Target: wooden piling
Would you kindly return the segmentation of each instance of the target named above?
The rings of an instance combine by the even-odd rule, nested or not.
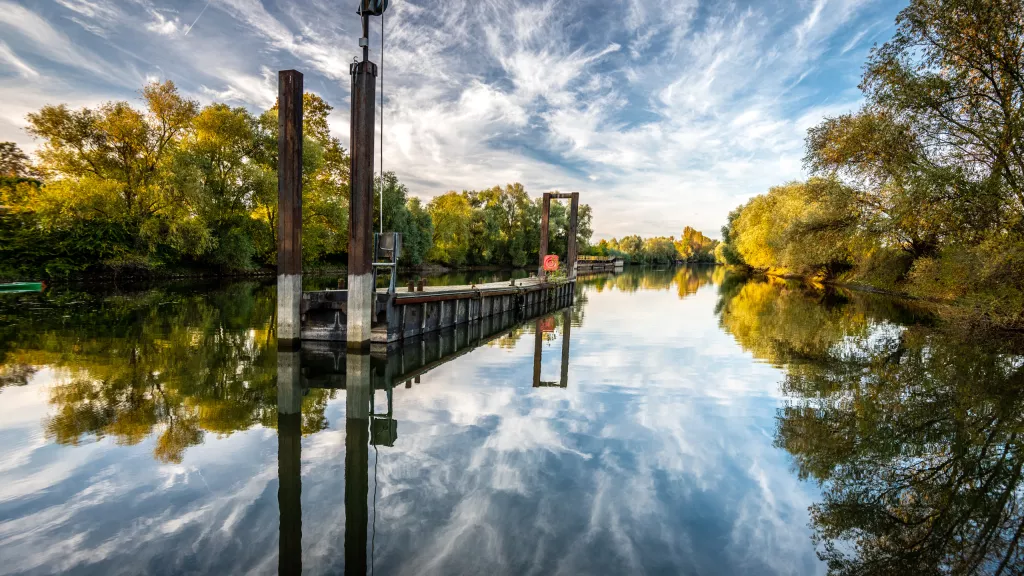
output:
[[[364,57],[364,61],[351,64],[350,69],[352,83],[350,137],[351,173],[349,213],[348,282],[347,305],[347,345],[350,350],[369,350],[375,291],[372,270],[372,244],[373,206],[375,89],[377,73],[376,65]]]
[[[578,254],[577,239],[577,233],[579,193],[574,191],[571,195],[571,201],[569,221],[569,231],[567,241],[567,250],[566,265],[567,277],[571,280],[576,280],[576,263]]]
[[[294,70],[279,71],[278,150],[278,250],[277,335],[279,341],[299,340],[300,336],[300,303],[302,295],[302,264],[301,238],[302,216],[302,170],[303,74]]]
[[[551,196],[550,193],[544,193],[542,197],[542,207],[540,231],[539,256],[538,278],[543,282],[546,278],[546,273],[544,269],[544,258],[547,254],[549,241],[549,216]]]

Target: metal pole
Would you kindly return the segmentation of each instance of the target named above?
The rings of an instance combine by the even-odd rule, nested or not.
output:
[[[366,59],[368,49],[364,45],[364,61],[351,65],[352,86],[350,148],[351,158],[351,183],[350,188],[347,313],[347,342],[349,350],[368,350],[370,346],[371,328],[375,293],[372,270],[372,224],[374,164],[374,131],[375,93],[377,66]],[[367,20],[364,16],[364,32]]]
[[[302,293],[302,267],[301,238],[302,216],[302,169],[303,75],[295,70],[279,71],[278,202],[278,255],[277,336],[280,341],[299,340],[301,331],[300,304]]]
[[[550,201],[551,201],[550,193],[544,193],[542,199],[542,209],[540,230],[539,261],[538,278],[542,281],[546,280],[546,273],[544,270],[544,259],[548,250]]]
[[[362,61],[364,62],[368,61],[368,38],[369,16],[368,14],[362,14],[362,36],[361,40],[362,52]]]
[[[571,282],[576,279],[576,265],[578,248],[577,242],[579,192],[573,192],[571,196],[571,202],[569,224],[569,229],[567,241],[567,255],[566,264],[567,276]]]

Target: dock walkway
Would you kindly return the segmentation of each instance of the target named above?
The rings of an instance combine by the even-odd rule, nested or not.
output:
[[[510,281],[494,282],[471,285],[426,287],[421,291],[410,292],[407,288],[397,288],[393,295],[384,290],[377,290],[373,317],[371,342],[376,345],[393,343],[434,331],[476,321],[495,315],[512,313],[515,320],[525,320],[570,305],[573,300],[576,282],[565,280],[546,281],[534,277]],[[303,293],[301,303],[301,339],[306,340],[331,341],[346,341],[348,291],[344,290],[325,290]]]

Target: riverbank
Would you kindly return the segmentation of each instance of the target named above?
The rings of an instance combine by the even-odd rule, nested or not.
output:
[[[108,269],[53,278],[42,275],[0,275],[0,283],[23,282],[45,282],[49,285],[74,285],[122,283],[140,283],[145,284],[161,281],[194,280],[228,280],[269,279],[275,277],[277,273],[276,268],[262,267],[248,270],[224,271],[194,268],[156,269]],[[500,275],[521,275],[525,277],[536,270],[531,267],[473,266],[451,267],[436,263],[424,263],[419,265],[409,266],[400,266],[398,270],[399,276],[407,279],[430,278],[456,274],[476,276],[491,274]],[[303,275],[310,278],[341,277],[347,275],[347,267],[327,265],[303,269]]]
[[[861,282],[845,281],[841,279],[826,279],[816,276],[772,272],[734,265],[726,265],[733,271],[753,277],[772,278],[800,282],[807,286],[818,288],[837,288],[895,298],[926,306],[942,321],[962,328],[987,331],[1014,333],[1024,333],[1023,311],[1013,315],[1004,314],[995,315],[969,298],[958,299],[932,297],[910,293],[909,291],[875,286]]]

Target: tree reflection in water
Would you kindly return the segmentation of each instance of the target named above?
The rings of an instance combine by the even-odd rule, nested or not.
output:
[[[0,365],[7,380],[21,382],[22,367],[50,367],[55,373],[49,392],[52,411],[45,424],[46,437],[61,444],[77,444],[87,437],[114,437],[119,444],[135,445],[155,434],[154,457],[165,462],[181,462],[186,448],[202,443],[205,433],[226,435],[258,425],[277,427],[276,370],[276,339],[273,334],[274,294],[272,288],[254,283],[241,283],[207,293],[150,290],[125,296],[92,296],[86,293],[51,293],[1,301],[0,320],[16,320],[4,326],[8,338],[0,351]],[[320,430],[328,425],[324,413],[331,391],[315,390],[303,398],[301,431],[306,435]],[[23,313],[25,308],[37,311],[30,316]]]
[[[963,333],[914,321],[918,313],[889,299],[860,294],[827,293],[777,281],[723,282],[719,310],[721,325],[758,358],[786,368],[782,391],[788,400],[779,413],[775,443],[793,455],[798,473],[822,485],[823,499],[811,507],[811,521],[822,557],[833,574],[1024,574],[1024,553],[1021,549],[1024,514],[1022,433],[1024,429],[1024,348],[1019,338]]]

